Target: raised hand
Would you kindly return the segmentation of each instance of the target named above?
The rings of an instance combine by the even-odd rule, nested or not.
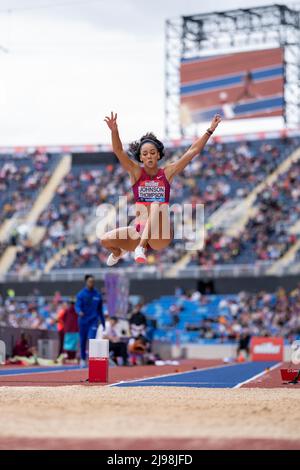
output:
[[[111,131],[117,129],[117,114],[116,112],[115,116],[113,112],[111,112],[111,116],[110,117],[106,116],[104,120],[107,124],[109,128]]]
[[[210,126],[210,128],[213,132],[215,130],[221,121],[222,120],[220,115],[218,114],[216,114],[213,119]]]

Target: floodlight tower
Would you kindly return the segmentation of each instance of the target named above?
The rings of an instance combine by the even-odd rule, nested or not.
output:
[[[181,126],[180,113],[180,68],[181,60],[189,57],[211,53],[222,53],[226,49],[227,53],[232,53],[251,48],[254,50],[272,47],[282,47],[284,52],[284,116],[285,125],[289,127],[295,127],[300,125],[300,11],[299,4],[291,6],[273,4],[275,5],[191,15],[166,21],[165,42],[166,47],[165,60],[165,135],[167,139],[177,138],[184,135],[184,130]]]

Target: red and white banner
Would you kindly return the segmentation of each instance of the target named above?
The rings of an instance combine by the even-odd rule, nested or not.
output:
[[[251,361],[283,361],[283,355],[284,343],[283,338],[273,337],[252,337],[251,342]]]

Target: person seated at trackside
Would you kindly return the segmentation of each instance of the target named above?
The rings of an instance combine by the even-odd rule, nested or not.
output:
[[[118,358],[122,358],[122,365],[128,365],[128,358],[127,343],[121,340],[117,330],[118,318],[116,317],[110,317],[106,323],[105,327],[105,331],[103,335],[103,339],[109,339],[109,350],[115,363],[119,366]]]

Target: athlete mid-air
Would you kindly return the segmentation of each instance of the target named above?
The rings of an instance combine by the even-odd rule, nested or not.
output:
[[[222,119],[219,115],[214,116],[210,126],[204,134],[192,144],[188,150],[176,162],[168,163],[163,168],[159,168],[158,163],[164,156],[164,146],[153,133],[148,133],[141,137],[140,141],[133,142],[129,147],[129,152],[135,159],[130,158],[124,150],[119,135],[117,121],[117,114],[111,112],[111,116],[104,119],[111,131],[113,150],[122,166],[130,175],[136,210],[135,226],[123,227],[109,231],[101,237],[101,244],[111,252],[107,260],[107,266],[114,266],[128,251],[135,252],[134,258],[136,262],[143,263],[147,262],[146,249],[148,245],[154,250],[162,250],[169,245],[173,237],[169,213],[170,187],[175,176],[182,172],[187,165],[201,152]]]

